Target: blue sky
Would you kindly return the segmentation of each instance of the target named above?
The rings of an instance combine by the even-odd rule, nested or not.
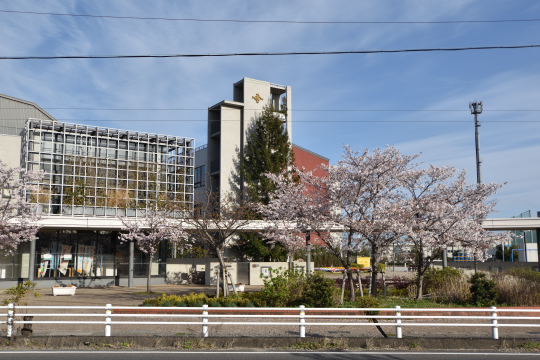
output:
[[[422,153],[420,158],[425,164],[448,165],[467,170],[471,183],[476,179],[473,117],[468,110],[468,103],[475,99],[484,101],[484,113],[480,116],[484,182],[509,182],[498,194],[498,217],[509,217],[527,210],[540,211],[540,166],[540,112],[492,110],[540,110],[540,49],[390,54],[171,59],[91,60],[0,60],[0,93],[32,101],[45,108],[58,120],[191,137],[200,145],[206,142],[206,121],[157,121],[162,120],[206,120],[206,111],[113,111],[61,110],[49,108],[204,109],[224,99],[232,100],[232,84],[244,76],[292,86],[293,142],[337,161],[345,143],[356,149],[394,145],[406,154]],[[504,23],[328,25],[218,23],[81,18],[0,13],[0,56],[33,56],[257,52],[363,50],[540,44],[540,22]],[[451,1],[416,0],[252,1],[173,0],[11,1],[0,1],[0,10],[148,17],[312,21],[427,21],[525,19],[540,18],[540,3],[534,0],[506,1],[455,0]],[[407,111],[344,112],[351,109],[384,110],[463,110],[459,111]]]

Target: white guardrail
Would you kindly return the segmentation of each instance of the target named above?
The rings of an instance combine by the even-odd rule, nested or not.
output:
[[[295,308],[245,308],[215,307],[209,308],[207,304],[200,307],[123,307],[109,304],[105,306],[16,306],[10,304],[0,308],[7,311],[6,321],[0,322],[7,325],[7,337],[13,337],[15,325],[22,324],[55,324],[104,325],[104,336],[111,336],[112,325],[201,325],[203,337],[209,337],[209,327],[229,325],[284,326],[299,326],[299,337],[304,338],[306,326],[368,326],[395,327],[396,338],[403,338],[402,327],[412,326],[477,327],[492,327],[492,339],[499,339],[498,327],[540,327],[540,309],[498,309],[494,307],[488,308],[439,308],[435,309],[423,308],[402,308],[398,305],[394,308],[306,308],[302,306]],[[103,318],[103,320],[90,321],[48,320],[17,320],[24,317],[55,318]],[[402,312],[445,313],[486,313],[486,316],[468,315],[402,315]],[[165,319],[169,321],[113,321],[113,318],[138,318]],[[353,322],[310,322],[309,319],[328,319],[353,320]],[[252,319],[258,322],[209,321],[216,318],[223,319]],[[534,313],[538,316],[499,316],[500,313]],[[256,312],[271,312],[299,312],[291,315],[281,314],[256,314]],[[61,310],[63,313],[27,312],[34,309],[39,310]],[[69,310],[102,311],[102,313],[69,313]],[[385,311],[390,314],[366,315],[366,312]],[[261,319],[283,319],[292,321],[280,321],[260,322]],[[442,320],[467,320],[467,322],[439,322]],[[514,323],[523,320],[536,320],[536,323]],[[181,318],[194,318],[194,321],[173,321]],[[513,320],[513,323],[499,323],[500,320]],[[306,316],[306,311],[320,313]],[[435,322],[418,322],[418,320],[435,320]],[[231,312],[239,314],[223,314],[223,312]],[[344,313],[357,313],[352,315],[344,315]],[[170,313],[184,311],[190,313]],[[472,322],[472,320],[481,321],[487,322]],[[131,313],[139,311],[145,313]],[[364,315],[357,315],[360,311]]]

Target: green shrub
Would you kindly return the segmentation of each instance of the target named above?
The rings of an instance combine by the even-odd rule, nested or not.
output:
[[[471,277],[470,281],[471,285],[470,289],[472,296],[471,300],[475,305],[480,306],[491,306],[496,305],[497,295],[496,285],[494,281],[487,279],[485,273],[478,272]]]
[[[355,306],[359,308],[379,308],[380,304],[376,298],[369,296],[366,296],[357,298],[355,305]],[[366,315],[377,315],[381,312],[377,311],[366,311]]]
[[[310,277],[306,283],[301,297],[299,302],[304,305],[310,307],[317,307],[324,308],[333,307],[336,301],[336,297],[338,289],[334,286],[334,281],[319,274],[315,274]]]
[[[408,288],[403,288],[397,289],[393,287],[391,287],[387,289],[387,294],[388,296],[403,297],[407,297],[409,296],[409,292]]]
[[[427,270],[424,276],[424,294],[429,294],[438,301],[446,303],[467,303],[470,298],[470,284],[466,276],[465,277],[462,270],[449,267],[445,267],[444,269],[430,268]]]
[[[282,307],[289,307],[303,305],[310,307],[330,307],[335,306],[337,295],[333,280],[325,278],[322,274],[317,274],[307,277],[303,272],[293,269],[283,271],[280,267],[279,269],[270,271],[270,276],[263,279],[264,286],[260,293],[260,298],[255,298],[249,299],[257,306]]]
[[[444,269],[430,268],[425,272],[424,277],[424,281],[423,286],[426,292],[433,292],[442,287],[447,282],[461,277],[463,273],[458,269],[450,267],[445,267]]]
[[[20,306],[27,306],[30,296],[37,298],[41,296],[37,290],[35,290],[37,283],[35,282],[27,281],[12,287],[4,292],[4,294],[11,295],[11,297],[3,301],[4,306],[10,303]]]
[[[203,293],[191,293],[187,295],[163,295],[155,299],[147,299],[143,300],[143,306],[169,307],[173,306],[180,307],[199,307],[206,303],[209,307],[291,307],[301,305],[309,307],[331,307],[335,306],[338,294],[333,281],[319,274],[315,274],[310,277],[305,276],[305,274],[296,270],[283,270],[270,271],[270,277],[263,279],[265,285],[260,292],[248,293],[241,293],[237,295],[231,295],[225,298],[216,298],[212,295],[207,296]]]
[[[306,280],[304,273],[293,269],[291,270],[282,270],[282,268],[275,269],[277,270],[270,269],[268,277],[263,278],[264,286],[261,290],[262,298],[269,306],[276,307],[282,307],[295,306],[296,300],[298,300],[301,295]]]

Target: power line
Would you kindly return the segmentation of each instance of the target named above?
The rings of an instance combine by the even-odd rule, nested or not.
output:
[[[155,17],[116,16],[112,15],[73,14],[69,13],[59,13],[37,12],[8,10],[0,10],[0,12],[7,13],[54,16],[77,17],[100,18],[117,19],[140,20],[180,21],[187,22],[211,22],[234,23],[268,23],[291,24],[379,24],[447,24],[470,23],[505,23],[538,22],[540,19],[508,19],[486,20],[460,20],[438,21],[308,21],[286,20],[252,20],[230,19],[212,19],[190,18],[177,18]]]
[[[155,54],[137,55],[95,55],[53,56],[10,56],[0,57],[0,60],[45,60],[68,59],[123,59],[146,58],[190,58],[213,57],[261,56],[287,56],[310,55],[334,55],[357,54],[399,53],[420,52],[438,52],[436,51],[448,52],[478,50],[513,49],[536,48],[540,47],[539,43],[531,45],[517,45],[466,47],[448,48],[430,48],[408,49],[382,50],[361,50],[339,51],[312,51],[290,52],[259,52],[237,53],[219,53],[197,54],[163,54],[159,55]]]
[[[471,110],[461,109],[301,109],[303,108],[298,109],[290,109],[291,112],[468,112]],[[91,108],[85,107],[81,108],[75,107],[40,107],[45,110],[74,110],[97,111],[208,111],[208,108]],[[540,112],[540,109],[484,109],[483,112]],[[1,107],[0,110],[9,109],[27,109],[27,107]],[[260,107],[259,109],[243,109],[247,111],[261,111]],[[237,111],[237,109],[230,109],[224,108],[223,110]]]
[[[471,120],[291,120],[292,123],[334,123],[338,122],[343,123],[471,123]],[[56,118],[57,121],[70,121],[101,122],[215,122],[237,122],[242,120],[237,119],[225,120],[191,119],[76,119]],[[540,120],[483,120],[483,123],[540,123]],[[19,119],[1,119],[4,120],[21,120]]]

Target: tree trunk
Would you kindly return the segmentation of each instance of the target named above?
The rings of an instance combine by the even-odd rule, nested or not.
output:
[[[355,287],[354,286],[353,275],[349,265],[347,268],[347,275],[349,283],[350,290],[350,294],[349,301],[353,302],[356,301]]]
[[[150,293],[151,293],[151,266],[153,255],[154,254],[149,254],[149,258],[146,266],[147,280],[147,292]]]
[[[24,324],[22,329],[21,330],[21,334],[23,337],[27,337],[32,336],[33,330],[32,328],[33,324],[29,323],[31,324]],[[31,321],[33,320],[33,316],[23,316],[23,321]]]
[[[340,305],[343,305],[344,301],[345,283],[346,285],[345,279],[346,281],[346,274],[347,273],[343,272],[342,281],[342,285],[340,301]]]
[[[227,287],[228,280],[227,282],[225,271],[226,271],[225,264],[223,258],[222,250],[218,249],[216,250],[220,264],[220,267],[221,271],[219,276],[218,274],[218,277],[222,277],[222,282],[223,296],[226,297],[228,296],[228,285]]]
[[[373,296],[377,296],[377,278],[378,274],[377,261],[377,248],[376,246],[372,246],[371,257],[371,281],[370,286],[371,284],[370,295]]]
[[[357,273],[360,295],[361,297],[365,296],[363,294],[362,281],[360,273],[360,269],[357,269]]]
[[[375,270],[373,270],[371,276],[372,276],[371,287],[371,296],[377,296],[377,284],[378,272]]]
[[[474,256],[474,273],[476,274],[478,269],[477,264],[477,258],[478,257]]]
[[[423,272],[419,272],[418,274],[417,283],[417,291],[416,300],[422,300],[423,296],[423,276],[424,278]]]
[[[236,284],[233,282],[232,277],[229,271],[228,273],[227,273],[231,283],[231,286],[234,292],[235,296],[239,295],[238,294],[236,288]]]
[[[424,267],[424,257],[423,248],[421,245],[418,250],[417,274],[417,291],[416,300],[422,300],[423,296],[423,278],[425,270]]]

